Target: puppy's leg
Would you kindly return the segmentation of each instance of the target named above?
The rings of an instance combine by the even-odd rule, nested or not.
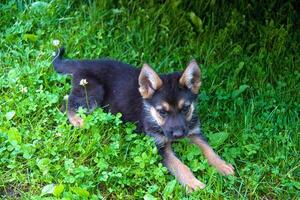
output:
[[[82,97],[76,95],[76,93],[74,89],[73,89],[69,96],[68,101],[67,110],[67,114],[69,121],[73,126],[78,127],[83,127],[84,121],[83,119],[76,114],[76,110],[77,110],[79,106],[83,106],[81,102]]]
[[[79,73],[73,75],[72,91],[70,95],[69,94],[68,105],[68,117],[71,124],[77,127],[82,127],[84,123],[83,119],[79,117],[76,113],[76,110],[80,107],[87,108],[90,113],[95,107],[101,106],[102,100],[103,102],[104,91],[103,86],[94,79],[90,77],[85,78],[87,82],[86,85],[80,85],[81,76]]]
[[[194,135],[189,135],[189,137],[193,143],[200,147],[204,155],[207,159],[209,163],[213,166],[223,175],[234,175],[234,169],[232,165],[230,164],[228,164],[218,156],[205,140],[204,140],[200,134],[192,134]]]
[[[76,127],[83,127],[84,121],[83,119],[76,114],[76,112],[72,110],[68,110],[67,114],[68,116],[68,118],[71,124]]]
[[[186,186],[189,192],[195,190],[199,189],[203,189],[205,186],[205,184],[199,181],[193,174],[190,169],[177,158],[173,152],[171,147],[171,143],[169,142],[164,145],[164,146],[159,148],[159,152],[163,158],[163,162],[164,164],[169,170],[177,179],[182,185]]]

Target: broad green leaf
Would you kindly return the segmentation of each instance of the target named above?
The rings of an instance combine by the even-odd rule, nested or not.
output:
[[[213,147],[217,147],[223,144],[228,137],[230,135],[226,132],[217,132],[219,133],[209,134],[209,136],[208,134],[209,142]]]
[[[31,10],[36,11],[34,12],[40,13],[42,14],[46,12],[48,7],[48,3],[40,1],[37,1],[31,4]]]
[[[143,199],[146,200],[154,200],[158,199],[156,198],[150,194],[145,194],[147,195],[144,195]]]
[[[6,115],[5,115],[7,120],[11,120],[15,115],[16,112],[13,110],[11,111],[6,113]]]
[[[22,145],[23,158],[24,157],[26,159],[30,159],[34,153],[35,151],[35,147],[31,144],[26,144]]]
[[[233,99],[237,97],[242,93],[248,88],[249,88],[249,85],[241,85],[238,90],[234,90],[232,93],[232,97]]]
[[[49,170],[49,168],[51,161],[49,158],[44,158],[40,159],[37,159],[36,163],[39,168],[44,174],[48,172]]]
[[[23,37],[24,40],[28,40],[33,42],[37,41],[38,37],[37,35],[31,34],[24,34]]]
[[[200,155],[200,151],[199,148],[193,145],[193,146],[190,147],[189,150],[186,155],[188,160],[190,161],[199,156]]]
[[[182,0],[172,0],[171,2],[171,6],[173,9],[177,9],[178,7],[182,2]]]
[[[72,187],[70,188],[71,190],[72,191],[81,197],[87,197],[85,198],[89,197],[89,192],[86,190],[82,188],[78,187]]]
[[[48,4],[48,3],[40,1],[37,1],[31,4],[32,9],[33,8],[43,8],[49,5]]]
[[[100,171],[103,171],[107,169],[109,165],[108,165],[107,161],[103,158],[100,158],[97,163],[97,167],[98,167]]]
[[[154,184],[155,185],[151,185],[148,190],[148,194],[149,193],[151,194],[155,192],[159,189],[158,185]]]
[[[245,63],[243,61],[239,62],[238,67],[238,68],[235,69],[234,75],[235,77],[239,75],[240,71],[244,68]]]
[[[191,21],[195,27],[196,27],[197,31],[202,31],[202,27],[203,23],[201,19],[193,12],[190,12],[189,15]]]
[[[14,84],[18,81],[20,74],[20,72],[16,69],[11,69],[8,73],[7,77],[8,75],[8,82],[12,84]]]
[[[299,190],[300,190],[300,182],[294,182],[294,186]]]
[[[176,185],[176,181],[175,179],[169,182],[168,183],[165,188],[163,192],[163,195],[165,198],[170,196],[174,190],[174,189]]]
[[[57,197],[59,197],[62,193],[64,190],[64,185],[62,184],[58,184],[60,185],[56,185],[54,188],[53,195]]]
[[[17,128],[13,127],[9,129],[7,133],[8,137],[8,141],[12,143],[14,141],[18,143],[19,144],[21,143],[22,139],[21,135],[18,130]]]
[[[41,193],[42,196],[47,194],[51,194],[55,191],[54,190],[55,185],[53,184],[49,184],[45,186],[44,186]]]

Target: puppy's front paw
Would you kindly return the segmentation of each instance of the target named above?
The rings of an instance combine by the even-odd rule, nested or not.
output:
[[[219,172],[223,175],[227,176],[228,175],[233,175],[235,174],[234,169],[234,168],[231,164],[227,164],[224,160],[220,159],[214,164],[214,165]]]
[[[74,115],[70,117],[69,115],[69,120],[72,125],[76,127],[83,127],[84,121],[83,119],[76,115]]]
[[[206,185],[197,179],[195,178],[188,180],[185,184],[187,191],[187,192],[191,192],[195,191],[199,189],[204,189]]]

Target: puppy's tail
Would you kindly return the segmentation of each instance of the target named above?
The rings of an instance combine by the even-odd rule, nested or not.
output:
[[[67,74],[72,74],[73,72],[73,70],[71,66],[68,65],[70,64],[67,60],[63,60],[63,55],[65,51],[65,48],[63,47],[59,49],[58,49],[55,55],[52,63],[55,69],[58,73]]]

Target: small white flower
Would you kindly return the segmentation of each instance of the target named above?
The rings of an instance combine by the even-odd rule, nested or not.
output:
[[[87,85],[88,83],[86,79],[81,79],[80,81],[80,85],[83,86]]]
[[[63,135],[59,132],[58,131],[55,135],[58,137],[61,137]]]
[[[21,86],[21,92],[23,93],[27,93],[28,91],[27,87]]]
[[[52,52],[52,55],[53,57],[56,56],[56,52]]]
[[[68,100],[69,96],[70,95],[65,95],[63,99],[66,101]]]
[[[52,41],[53,46],[57,47],[58,45],[59,47],[60,41],[56,39],[55,39]]]

